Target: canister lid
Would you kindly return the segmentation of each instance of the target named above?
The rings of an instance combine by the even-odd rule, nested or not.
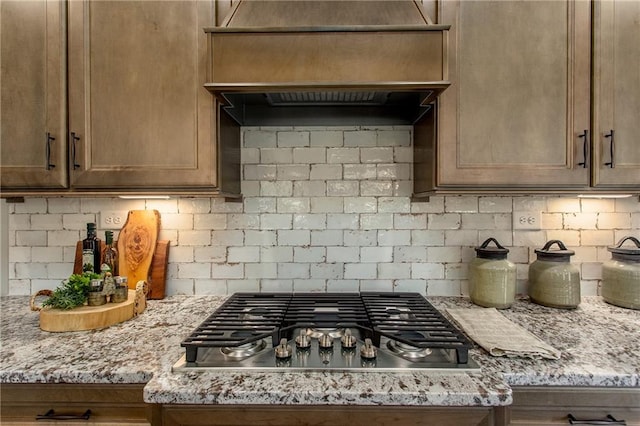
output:
[[[481,246],[475,248],[476,254],[477,252],[477,257],[481,258],[490,259],[494,259],[498,260],[507,258],[508,249],[500,245],[500,244],[495,238],[489,238],[483,242]],[[489,247],[489,245],[492,241],[495,245],[495,247]]]
[[[606,249],[611,252],[614,259],[621,260],[628,260],[638,262],[640,262],[640,242],[636,237],[628,236],[621,239],[615,246],[611,246]],[[623,247],[621,246],[628,240],[632,241],[635,245],[635,247],[631,246]]]
[[[567,249],[563,242],[559,240],[549,240],[542,249],[536,249],[535,252],[537,254],[537,258],[541,260],[561,262],[569,262],[570,256],[574,255],[575,251]],[[551,245],[558,244],[559,249],[555,250],[551,250]]]

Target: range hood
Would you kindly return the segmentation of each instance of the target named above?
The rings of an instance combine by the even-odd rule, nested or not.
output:
[[[447,71],[447,39],[449,26],[433,24],[417,0],[366,1],[304,0],[272,1],[240,0],[230,11],[221,26],[205,29],[210,40],[211,63],[209,79],[205,87],[223,103],[225,111],[241,125],[377,125],[413,124],[429,110],[438,94],[449,86]]]

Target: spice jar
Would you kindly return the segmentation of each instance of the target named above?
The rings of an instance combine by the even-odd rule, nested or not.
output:
[[[516,266],[506,258],[509,250],[500,245],[496,239],[490,237],[480,246],[475,249],[477,257],[470,262],[469,271],[470,298],[477,305],[502,309],[509,308],[515,300],[516,284]],[[493,242],[495,247],[488,246]]]
[[[612,247],[608,247],[608,251],[612,252],[612,259],[604,263],[602,269],[602,286],[601,291],[603,299],[607,302],[614,305],[626,308],[635,309],[640,309],[640,241],[634,237],[628,236],[619,241],[617,245]],[[627,241],[632,241],[636,246],[621,247]]]
[[[576,253],[566,248],[562,241],[552,240],[547,242],[542,249],[536,249],[537,259],[529,267],[529,286],[528,291],[531,301],[538,304],[551,307],[569,309],[576,308],[580,302],[580,274],[578,268],[570,263],[570,257]],[[559,246],[558,251],[550,248],[555,244]]]
[[[111,302],[115,303],[119,303],[128,300],[128,286],[127,277],[117,276],[114,277],[115,285],[115,289],[113,294],[111,297]]]
[[[87,302],[89,306],[98,306],[103,305],[107,303],[107,298],[103,291],[104,283],[102,279],[92,279],[90,282],[90,286],[88,295]]]

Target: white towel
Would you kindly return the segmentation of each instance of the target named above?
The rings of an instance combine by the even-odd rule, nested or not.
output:
[[[494,356],[559,359],[561,355],[560,351],[551,346],[520,326],[512,322],[494,308],[448,309],[447,311],[458,325],[478,344]]]

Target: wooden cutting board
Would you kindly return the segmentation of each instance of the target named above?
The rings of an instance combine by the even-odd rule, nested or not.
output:
[[[118,271],[120,276],[127,276],[129,288],[134,289],[139,281],[143,281],[150,282],[150,272],[160,229],[160,213],[156,210],[130,210],[126,221],[118,236],[117,246],[118,256]]]
[[[82,306],[70,310],[66,310],[47,308],[40,310],[40,327],[43,331],[56,332],[90,330],[108,327],[112,325],[126,321],[130,319],[141,312],[136,312],[136,290],[129,290],[128,300],[120,303],[109,303],[99,306]]]

